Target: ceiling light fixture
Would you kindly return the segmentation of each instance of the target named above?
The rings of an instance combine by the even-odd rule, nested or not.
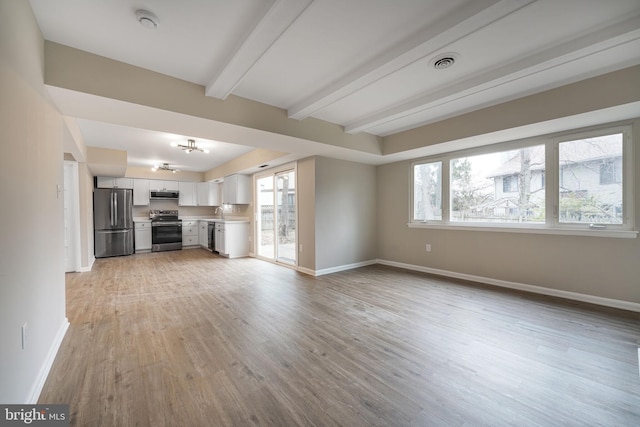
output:
[[[157,17],[152,13],[148,11],[140,9],[135,12],[137,20],[144,28],[149,29],[156,29],[159,25],[159,21]]]
[[[160,165],[155,165],[150,169],[154,172],[159,171],[157,170],[168,171],[172,171],[170,172],[175,173],[180,170],[172,168],[171,168],[168,163],[164,163]]]
[[[188,143],[187,145],[175,143],[174,143],[170,145],[178,147],[180,148],[186,152],[187,154],[193,151],[197,151],[205,153],[209,153],[209,149],[203,149],[196,146],[195,142],[196,141],[192,139],[188,139]]]
[[[439,55],[435,57],[429,62],[429,66],[437,70],[447,69],[454,65],[459,56],[458,54],[454,53],[445,53]]]

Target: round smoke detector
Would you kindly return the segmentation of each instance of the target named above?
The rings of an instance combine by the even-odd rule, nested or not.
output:
[[[148,11],[140,9],[136,11],[136,17],[138,22],[144,27],[148,29],[156,29],[159,25],[159,21],[157,17],[152,13]]]
[[[437,70],[447,69],[454,65],[459,56],[458,54],[454,53],[445,53],[439,55],[435,57],[429,62],[429,66]]]

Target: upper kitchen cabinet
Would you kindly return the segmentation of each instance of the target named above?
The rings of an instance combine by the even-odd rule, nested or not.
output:
[[[197,206],[196,199],[196,182],[188,182],[180,181],[178,186],[179,190],[179,206]]]
[[[220,188],[218,183],[208,182],[196,182],[197,190],[197,202],[198,206],[220,206]]]
[[[133,202],[134,206],[148,206],[150,203],[150,181],[147,179],[133,179]]]
[[[151,180],[150,181],[150,190],[155,191],[179,191],[179,183],[180,182],[176,181]]]
[[[97,188],[116,188],[133,189],[133,179],[129,178],[100,177],[96,177],[97,184]]]
[[[228,204],[250,204],[251,198],[250,177],[247,175],[235,174],[224,177],[223,188],[223,203]]]

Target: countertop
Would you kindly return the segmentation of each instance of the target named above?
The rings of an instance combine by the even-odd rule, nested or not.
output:
[[[224,219],[218,218],[205,217],[183,216],[178,217],[182,220],[191,220],[211,222],[226,223],[250,223],[249,219],[245,217],[233,217]],[[147,217],[134,217],[133,220],[135,222],[150,222],[151,220]]]
[[[248,218],[241,217],[229,218],[225,219],[217,218],[197,218],[181,217],[181,219],[186,220],[194,220],[210,222],[221,223],[248,223],[250,222]]]

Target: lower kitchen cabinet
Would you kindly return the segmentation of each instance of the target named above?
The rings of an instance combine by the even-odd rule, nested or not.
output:
[[[198,235],[198,220],[182,220],[182,247],[199,246]]]
[[[209,222],[204,220],[198,222],[198,237],[199,245],[204,248],[208,248],[209,240]]]
[[[137,221],[134,223],[135,241],[135,252],[147,252],[151,251],[152,244],[152,240],[151,221]]]
[[[249,256],[249,222],[217,222],[215,229],[215,249],[221,255],[230,258]]]

